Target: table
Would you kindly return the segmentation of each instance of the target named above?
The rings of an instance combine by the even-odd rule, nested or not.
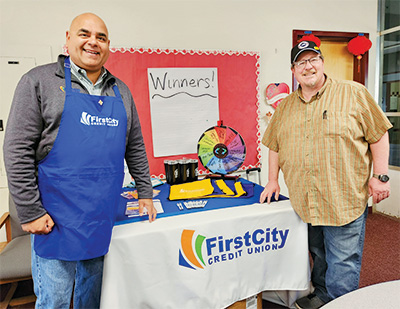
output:
[[[124,218],[120,213],[117,224],[114,228],[109,252],[105,258],[101,308],[223,308],[237,301],[267,290],[299,291],[308,289],[310,275],[307,242],[307,225],[294,213],[289,200],[282,200],[269,205],[257,203],[262,187],[255,185],[253,198],[242,199],[241,205],[206,211],[192,210],[179,211],[175,202],[166,201],[161,193],[157,198],[161,198],[166,213],[160,215],[154,223]],[[205,207],[221,203],[223,199],[210,199]],[[237,204],[239,199],[230,199],[230,203]],[[168,208],[180,215],[172,216]],[[168,188],[161,188],[164,193]]]
[[[348,308],[357,309],[366,309],[370,308],[373,309],[377,308],[394,309],[399,308],[400,300],[400,279],[395,281],[385,282],[364,287],[351,292],[335,299],[322,307],[324,309]]]

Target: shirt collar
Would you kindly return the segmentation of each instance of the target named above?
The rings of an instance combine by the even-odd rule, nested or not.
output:
[[[324,84],[320,90],[313,96],[309,102],[305,102],[307,101],[303,98],[301,90],[301,86],[300,84],[298,88],[296,91],[298,97],[305,103],[310,103],[316,99],[319,99],[323,94],[327,88],[329,84],[333,83],[332,82],[331,78],[324,74],[325,78],[325,80]]]
[[[80,76],[84,78],[84,79],[92,84],[92,81],[88,78],[86,70],[81,68],[74,63],[70,57],[71,71],[75,76],[79,78]],[[104,67],[101,68],[101,73],[98,79],[95,84],[95,86],[101,84],[106,77],[107,75],[107,69],[106,71]]]

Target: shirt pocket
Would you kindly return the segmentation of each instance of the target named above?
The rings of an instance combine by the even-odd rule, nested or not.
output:
[[[322,116],[318,122],[317,129],[323,137],[330,138],[344,137],[348,131],[349,121],[349,114],[344,112],[334,112],[324,111]]]

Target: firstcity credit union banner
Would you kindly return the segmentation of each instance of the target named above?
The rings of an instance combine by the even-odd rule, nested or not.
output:
[[[102,307],[107,308],[111,306],[123,308],[183,308],[187,309],[208,308],[222,308],[263,291],[289,290],[294,291],[306,290],[309,286],[310,272],[307,239],[307,226],[292,209],[289,200],[267,205],[257,204],[212,211],[161,219],[149,224],[140,223],[121,225],[114,228],[110,250],[105,259],[102,298]]]

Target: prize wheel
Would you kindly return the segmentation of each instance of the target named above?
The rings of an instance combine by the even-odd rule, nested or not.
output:
[[[246,149],[244,141],[240,134],[232,128],[223,125],[210,128],[203,133],[198,142],[197,151],[198,156],[203,166],[212,173],[225,175],[238,170],[245,160],[246,153]]]

